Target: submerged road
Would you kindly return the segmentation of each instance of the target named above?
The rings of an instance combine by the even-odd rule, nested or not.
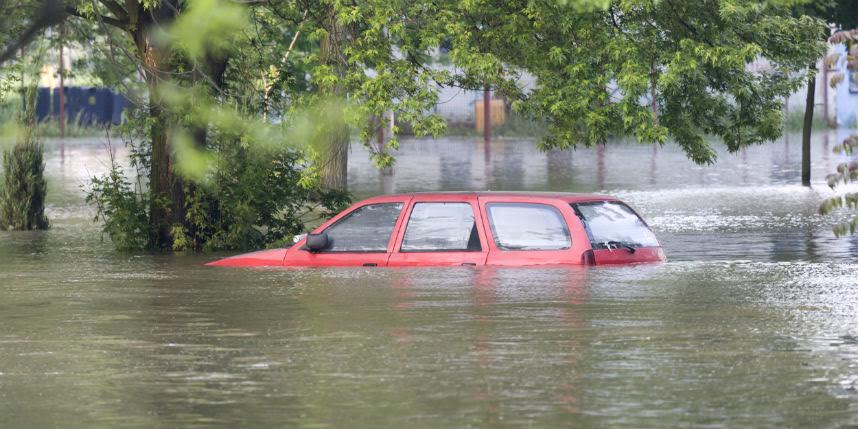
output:
[[[48,145],[50,232],[0,233],[0,427],[630,427],[844,427],[858,424],[858,238],[833,238],[830,219],[817,215],[818,204],[828,193],[823,178],[842,159],[830,152],[838,135],[814,135],[814,188],[800,187],[800,139],[796,136],[735,154],[721,153],[715,166],[694,166],[674,145],[661,148],[619,143],[600,149],[540,153],[532,141],[498,140],[487,148],[475,139],[403,141],[392,177],[375,172],[359,144],[351,152],[350,187],[359,197],[392,192],[477,189],[603,192],[622,197],[650,221],[670,260],[667,264],[616,268],[240,270],[202,267],[213,255],[161,255],[118,253],[101,236],[79,188],[90,175],[105,170],[106,149],[92,140]]]

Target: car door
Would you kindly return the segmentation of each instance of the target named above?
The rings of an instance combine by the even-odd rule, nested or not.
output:
[[[582,253],[590,248],[586,240],[572,239],[584,235],[582,227],[568,204],[560,200],[552,198],[496,196],[482,196],[478,199],[485,229],[489,238],[489,252],[486,265],[532,265],[555,264],[581,264]]]
[[[330,244],[324,251],[310,252],[304,245],[306,239],[289,250],[284,261],[284,266],[386,266],[391,252],[394,240],[402,222],[404,209],[410,198],[386,198],[382,197],[352,207],[316,229],[314,233],[327,232]]]
[[[451,196],[430,196],[414,197],[409,205],[406,215],[406,220],[400,230],[396,241],[395,250],[390,257],[388,266],[473,266],[484,265],[487,256],[486,237],[483,230],[476,197],[467,195],[452,197]]]

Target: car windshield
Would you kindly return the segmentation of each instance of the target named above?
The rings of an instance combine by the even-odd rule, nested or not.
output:
[[[657,239],[649,228],[632,209],[620,202],[608,201],[573,204],[576,212],[584,223],[592,244],[594,248],[608,248],[621,246],[642,247],[648,247],[659,246]]]

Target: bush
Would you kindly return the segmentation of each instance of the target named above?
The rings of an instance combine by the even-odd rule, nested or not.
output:
[[[204,184],[196,183],[186,184],[186,224],[172,226],[173,250],[242,250],[281,246],[319,220],[336,214],[349,203],[348,194],[336,191],[324,191],[316,187],[302,184],[303,171],[307,167],[300,152],[292,150],[260,151],[248,149],[237,143],[217,144],[218,161]]]
[[[107,233],[118,250],[135,250],[144,249],[147,245],[150,232],[148,211],[149,207],[149,199],[147,194],[143,192],[141,186],[132,186],[131,182],[126,178],[122,169],[115,159],[113,148],[108,140],[107,149],[110,155],[110,170],[105,176],[91,177],[90,188],[86,195],[86,202],[96,205],[97,212],[94,220],[103,222],[103,232]]]
[[[241,250],[280,246],[318,221],[342,210],[350,201],[347,193],[336,191],[325,191],[315,186],[304,183],[304,173],[308,166],[301,152],[290,149],[249,149],[237,139],[211,133],[207,149],[215,160],[201,181],[185,180],[185,220],[171,227],[173,250]],[[133,119],[119,128],[123,139],[131,151],[130,162],[137,175],[133,184],[111,155],[111,169],[106,175],[91,178],[86,200],[97,207],[96,221],[103,221],[104,229],[119,250],[147,249],[153,230],[148,219],[151,207],[162,202],[153,201],[143,185],[149,178],[149,141],[137,138],[145,134],[140,121]]]
[[[28,87],[26,94],[27,106],[20,114],[21,137],[15,145],[3,151],[3,168],[4,184],[0,191],[0,229],[28,230],[49,228],[49,222],[44,212],[47,189],[44,173],[43,145],[37,137],[35,110],[36,87]]]

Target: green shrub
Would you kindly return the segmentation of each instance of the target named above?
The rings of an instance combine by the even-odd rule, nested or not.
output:
[[[36,86],[27,87],[26,95],[27,107],[19,114],[20,134],[19,140],[10,148],[3,151],[3,186],[0,190],[0,229],[28,230],[49,228],[49,222],[44,212],[47,187],[44,172],[43,146],[38,137],[35,110]]]
[[[141,187],[136,187],[126,178],[122,169],[115,159],[113,149],[108,143],[108,150],[110,154],[110,170],[106,175],[92,177],[89,190],[86,195],[86,201],[96,206],[96,215],[94,221],[103,221],[103,232],[108,234],[117,249],[122,250],[138,250],[146,247],[150,232],[148,212],[149,208],[149,199],[147,194],[141,191]]]
[[[205,184],[186,184],[186,224],[172,227],[173,250],[242,250],[281,246],[319,220],[336,214],[349,203],[348,194],[336,191],[324,191],[315,187],[301,185],[302,171],[306,167],[299,152],[293,150],[251,151],[236,143],[218,144],[218,162]]]
[[[198,182],[184,179],[185,221],[171,226],[173,250],[240,250],[282,246],[296,234],[303,232],[311,225],[342,210],[350,202],[347,192],[327,191],[303,183],[303,173],[308,166],[302,153],[291,149],[250,149],[238,139],[211,132],[206,148],[215,160],[204,177]],[[143,185],[149,178],[149,143],[138,136],[145,135],[141,121],[133,118],[118,128],[131,153],[130,161],[137,174],[133,184],[123,173],[121,166],[111,157],[111,169],[106,175],[91,178],[86,200],[95,205],[97,210],[96,220],[104,223],[104,230],[121,250],[146,249],[153,231],[148,218],[153,203]]]

